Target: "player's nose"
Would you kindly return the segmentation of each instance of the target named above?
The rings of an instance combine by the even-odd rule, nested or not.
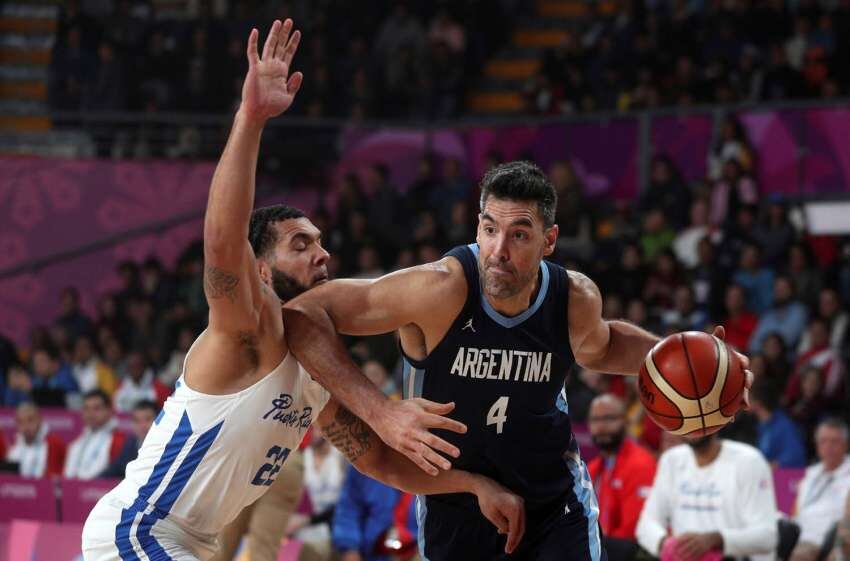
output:
[[[323,247],[319,246],[314,258],[314,264],[317,266],[322,266],[326,265],[329,260],[330,255],[328,251]]]
[[[510,255],[508,249],[508,237],[504,234],[500,234],[497,239],[493,254],[493,256],[498,258],[501,262],[509,261]]]

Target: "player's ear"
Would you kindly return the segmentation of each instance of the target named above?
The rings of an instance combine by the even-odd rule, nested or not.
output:
[[[545,239],[544,255],[547,256],[551,255],[554,251],[558,236],[559,228],[557,224],[553,224],[553,225],[544,231],[544,241]]]
[[[256,261],[260,278],[263,283],[267,284],[271,284],[272,280],[272,273],[270,265],[263,258],[257,258]]]

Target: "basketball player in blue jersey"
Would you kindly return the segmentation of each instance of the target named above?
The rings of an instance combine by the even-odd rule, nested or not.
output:
[[[327,279],[327,252],[321,247],[319,230],[298,210],[280,205],[252,212],[255,170],[261,133],[265,122],[288,108],[302,81],[301,74],[287,72],[301,36],[289,21],[273,23],[261,60],[257,51],[257,31],[253,29],[248,42],[249,71],[245,80],[242,103],[212,182],[204,225],[205,291],[210,310],[208,328],[193,342],[177,385],[145,439],[137,458],[127,466],[125,479],[96,504],[85,523],[82,540],[85,561],[192,561],[208,559],[216,550],[216,535],[247,505],[260,498],[273,483],[291,450],[297,448],[310,424],[317,421],[329,439],[364,473],[403,490],[421,493],[467,492],[474,495],[484,515],[510,534],[511,543],[518,542],[523,532],[524,512],[521,499],[486,477],[452,469],[433,475],[424,472],[415,461],[433,473],[449,463],[430,447],[451,454],[455,448],[426,430],[430,426],[462,432],[464,425],[441,416],[453,407],[420,400],[392,403],[361,374],[344,378],[332,373],[321,381],[350,408],[344,408],[300,366],[286,345],[280,304]],[[382,443],[384,437],[409,458]],[[374,431],[349,409],[370,420]]]
[[[564,385],[566,373],[574,363],[602,372],[636,375],[648,352],[660,338],[626,322],[603,320],[600,291],[588,277],[544,260],[554,249],[558,233],[555,190],[541,170],[528,162],[512,162],[491,169],[482,180],[477,243],[453,249],[440,261],[392,273],[376,280],[335,280],[304,294],[285,305],[284,318],[290,349],[312,375],[357,370],[335,333],[365,336],[398,330],[406,365],[404,394],[457,403],[452,416],[469,427],[466,433],[439,433],[462,451],[454,466],[493,478],[524,498],[528,520],[525,538],[513,555],[506,555],[504,538],[481,516],[470,496],[447,494],[419,498],[420,550],[425,561],[486,561],[505,558],[544,561],[597,561],[606,558],[600,542],[597,504],[590,479],[572,433]]]

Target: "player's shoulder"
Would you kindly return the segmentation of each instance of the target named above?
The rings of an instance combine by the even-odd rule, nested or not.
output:
[[[569,281],[569,306],[571,318],[580,319],[583,323],[587,318],[600,316],[602,309],[602,301],[601,294],[595,282],[586,275],[577,271],[570,270],[566,270]]]

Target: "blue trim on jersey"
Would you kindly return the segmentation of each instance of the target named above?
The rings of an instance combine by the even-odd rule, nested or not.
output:
[[[423,392],[424,376],[425,372],[424,369],[414,367],[403,355],[403,383],[402,394],[405,399],[417,397],[421,397]]]
[[[559,393],[556,402],[556,407],[565,414],[569,415],[569,407],[564,388]]]
[[[541,285],[536,299],[533,305],[517,316],[511,317],[504,316],[494,309],[489,302],[484,294],[479,282],[479,289],[481,292],[481,304],[486,313],[497,323],[506,328],[511,328],[518,325],[527,319],[539,309],[545,299],[549,285],[549,270],[545,263],[541,261],[540,265],[541,277]],[[479,247],[477,243],[467,245],[478,260],[479,254]]]
[[[224,422],[222,421],[201,435],[195,443],[175,473],[165,490],[154,505],[165,514],[169,512],[190,478],[195,471],[217,436]]]
[[[150,533],[155,523],[159,520],[165,518],[219,433],[224,420],[202,434],[196,441],[175,472],[162,494],[154,505],[147,504],[147,500],[160,485],[181,451],[192,434],[192,429],[187,412],[184,412],[179,424],[164,450],[145,485],[139,490],[139,495],[132,506],[122,511],[121,521],[116,528],[116,542],[122,561],[139,561],[132,544],[131,537],[135,538],[151,561],[157,560],[170,561],[170,557]],[[134,536],[131,536],[134,521],[139,513],[143,513]]]
[[[416,514],[418,530],[417,531],[418,535],[417,539],[419,552],[422,561],[429,561],[425,554],[425,546],[426,542],[424,533],[427,514],[426,496],[421,495],[417,495],[416,499],[417,503],[416,508]]]
[[[598,519],[599,515],[599,509],[586,466],[581,460],[568,459],[567,461],[573,480],[573,491],[576,497],[582,505],[588,526],[588,536],[589,550],[591,561],[600,561],[601,555],[601,545]]]

